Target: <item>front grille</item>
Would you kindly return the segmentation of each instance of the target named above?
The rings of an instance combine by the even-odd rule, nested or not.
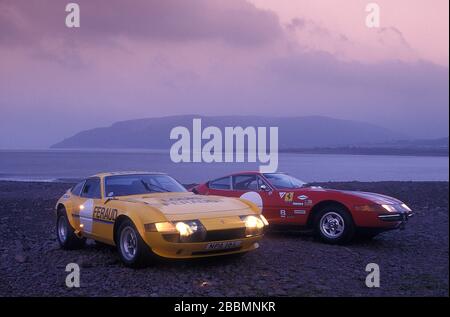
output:
[[[244,228],[238,228],[234,229],[228,229],[220,230],[208,231],[206,237],[204,241],[208,242],[213,241],[232,240],[237,239],[241,239],[246,237],[246,229]]]
[[[180,236],[177,234],[164,234],[162,235],[165,240],[172,243],[186,243],[209,242],[240,239],[246,238],[246,228],[245,227],[241,228],[230,229],[207,231],[205,236],[205,232],[198,232],[193,235],[189,237],[180,239]]]

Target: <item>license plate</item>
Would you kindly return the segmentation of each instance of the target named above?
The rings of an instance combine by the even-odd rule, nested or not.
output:
[[[243,241],[232,241],[228,242],[218,242],[208,243],[206,247],[206,250],[219,250],[236,248],[240,246],[242,242]]]

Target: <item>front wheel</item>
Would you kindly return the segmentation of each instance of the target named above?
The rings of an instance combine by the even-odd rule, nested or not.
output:
[[[150,263],[151,257],[151,250],[143,240],[131,220],[126,220],[121,223],[118,230],[117,241],[117,248],[121,259],[124,264],[129,267],[136,268],[140,268],[145,266]]]
[[[314,225],[314,229],[316,236],[326,243],[333,244],[344,244],[350,241],[353,237],[355,232],[355,228],[352,217],[344,207],[336,205],[325,206],[322,210],[321,209],[315,218]]]
[[[59,211],[57,218],[56,230],[57,235],[57,239],[60,245],[63,249],[70,250],[82,248],[85,244],[86,238],[80,238],[76,235],[74,230],[68,221],[65,209]]]

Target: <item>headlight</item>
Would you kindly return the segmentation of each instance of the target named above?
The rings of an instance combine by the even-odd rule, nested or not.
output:
[[[403,203],[401,206],[406,210],[409,212],[412,212],[412,209],[410,207]]]
[[[191,235],[197,230],[197,226],[196,225],[191,227],[191,226],[186,223],[182,222],[178,222],[175,226],[181,237],[187,237]]]
[[[397,211],[395,207],[396,206],[390,205],[382,204],[384,205],[381,205],[386,211],[391,212],[395,212]]]
[[[161,233],[166,240],[170,242],[176,243],[183,242],[196,242],[203,241],[206,235],[206,230],[203,226],[199,220],[188,220],[190,221],[169,222],[165,222],[146,224],[144,225],[146,232],[157,232]]]
[[[248,237],[256,235],[262,234],[264,226],[265,226],[264,221],[260,217],[252,215],[247,215],[249,216],[242,216],[240,217],[243,221],[245,225],[246,229],[246,236]]]
[[[266,218],[262,215],[260,215],[260,217],[266,227],[267,225],[268,227],[269,223]]]
[[[177,231],[174,225],[170,222],[162,222],[158,223],[154,223],[146,224],[144,225],[145,229],[145,231],[150,232],[170,233],[176,233]]]
[[[264,227],[264,223],[263,222],[259,217],[253,216],[247,216],[243,219],[247,229],[261,229]]]
[[[367,205],[360,205],[354,206],[354,210],[364,212],[385,212],[385,210],[382,206],[375,204],[369,204]]]

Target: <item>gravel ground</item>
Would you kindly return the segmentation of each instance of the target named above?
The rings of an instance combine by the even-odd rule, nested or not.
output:
[[[90,242],[84,250],[64,251],[59,248],[55,236],[53,209],[56,200],[67,188],[68,184],[0,182],[0,296],[244,296],[448,296],[449,266],[448,182],[427,182],[329,183],[320,185],[332,188],[372,191],[391,195],[403,200],[415,210],[416,216],[412,218],[404,231],[387,232],[370,241],[358,241],[346,246],[333,246],[322,244],[306,234],[274,232],[268,233],[261,243],[261,248],[241,258],[216,258],[205,260],[175,261],[163,262],[142,270],[134,270],[123,267],[114,249]],[[65,285],[65,267],[70,261],[81,265],[81,288],[68,289]],[[371,262],[379,264],[381,273],[381,288],[367,288],[365,284],[365,266]]]

